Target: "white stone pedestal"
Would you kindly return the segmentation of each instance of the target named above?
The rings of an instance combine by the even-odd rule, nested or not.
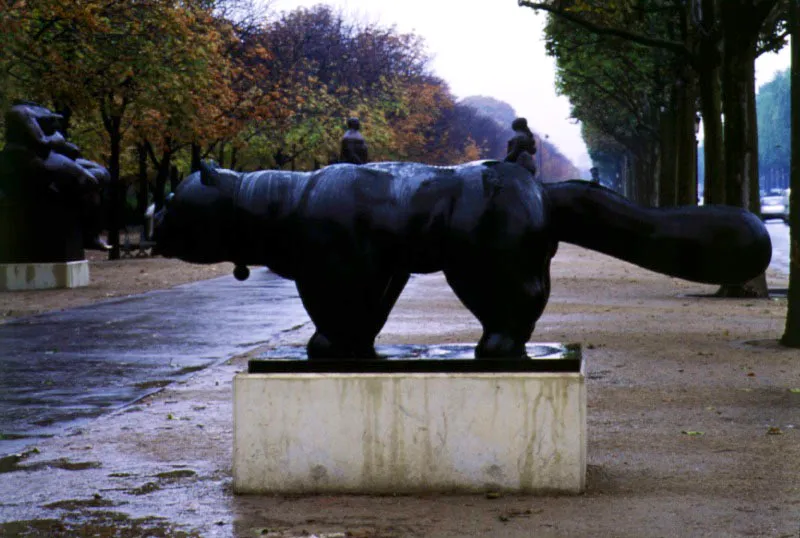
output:
[[[80,261],[45,263],[34,263],[0,264],[0,291],[15,291],[60,288],[71,288],[89,286],[89,264],[87,260]]]
[[[234,381],[234,489],[236,493],[281,494],[347,493],[370,494],[439,492],[579,493],[585,488],[586,454],[586,397],[583,360],[576,372],[421,373],[310,373],[238,374]]]

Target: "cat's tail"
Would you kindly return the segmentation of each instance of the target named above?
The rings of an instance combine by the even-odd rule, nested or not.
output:
[[[660,273],[696,282],[732,285],[741,284],[763,273],[768,267],[772,253],[771,240],[764,224],[757,216],[743,209],[727,206],[689,206],[657,209],[638,206],[615,192],[587,181],[573,180],[564,182],[543,184],[549,202],[552,231],[556,239],[595,250]]]

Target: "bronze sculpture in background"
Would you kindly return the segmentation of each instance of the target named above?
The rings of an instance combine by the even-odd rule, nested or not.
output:
[[[343,136],[341,143],[339,162],[343,163],[358,164],[364,164],[368,162],[368,151],[366,142],[363,136],[360,132],[360,121],[356,118],[350,118],[347,122],[347,130]]]
[[[102,214],[102,189],[109,180],[108,170],[96,163],[82,158],[77,146],[67,141],[61,131],[62,116],[36,103],[28,101],[16,101],[5,115],[6,143],[0,154],[0,196],[3,202],[8,237],[1,238],[0,261],[16,263],[29,262],[72,261],[83,258],[83,248],[107,250],[108,246],[100,237]]]
[[[534,160],[534,156],[537,150],[534,135],[528,126],[526,118],[516,118],[512,123],[512,129],[515,135],[508,141],[507,154],[504,160],[506,162],[513,162],[529,170],[532,174],[536,175],[537,169]]]

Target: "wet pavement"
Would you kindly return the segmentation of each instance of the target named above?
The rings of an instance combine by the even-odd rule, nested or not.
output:
[[[106,412],[128,405],[174,381],[184,379],[192,373],[268,342],[279,333],[309,322],[293,283],[264,270],[254,270],[247,281],[240,282],[229,276],[110,301],[90,306],[23,318],[0,326],[0,456],[16,452],[41,438],[56,435]]]

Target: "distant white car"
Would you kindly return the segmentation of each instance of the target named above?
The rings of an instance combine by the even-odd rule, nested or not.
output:
[[[761,210],[761,218],[765,221],[771,219],[779,219],[788,224],[789,216],[789,189],[782,191],[774,191],[769,194],[762,196],[760,200]]]

